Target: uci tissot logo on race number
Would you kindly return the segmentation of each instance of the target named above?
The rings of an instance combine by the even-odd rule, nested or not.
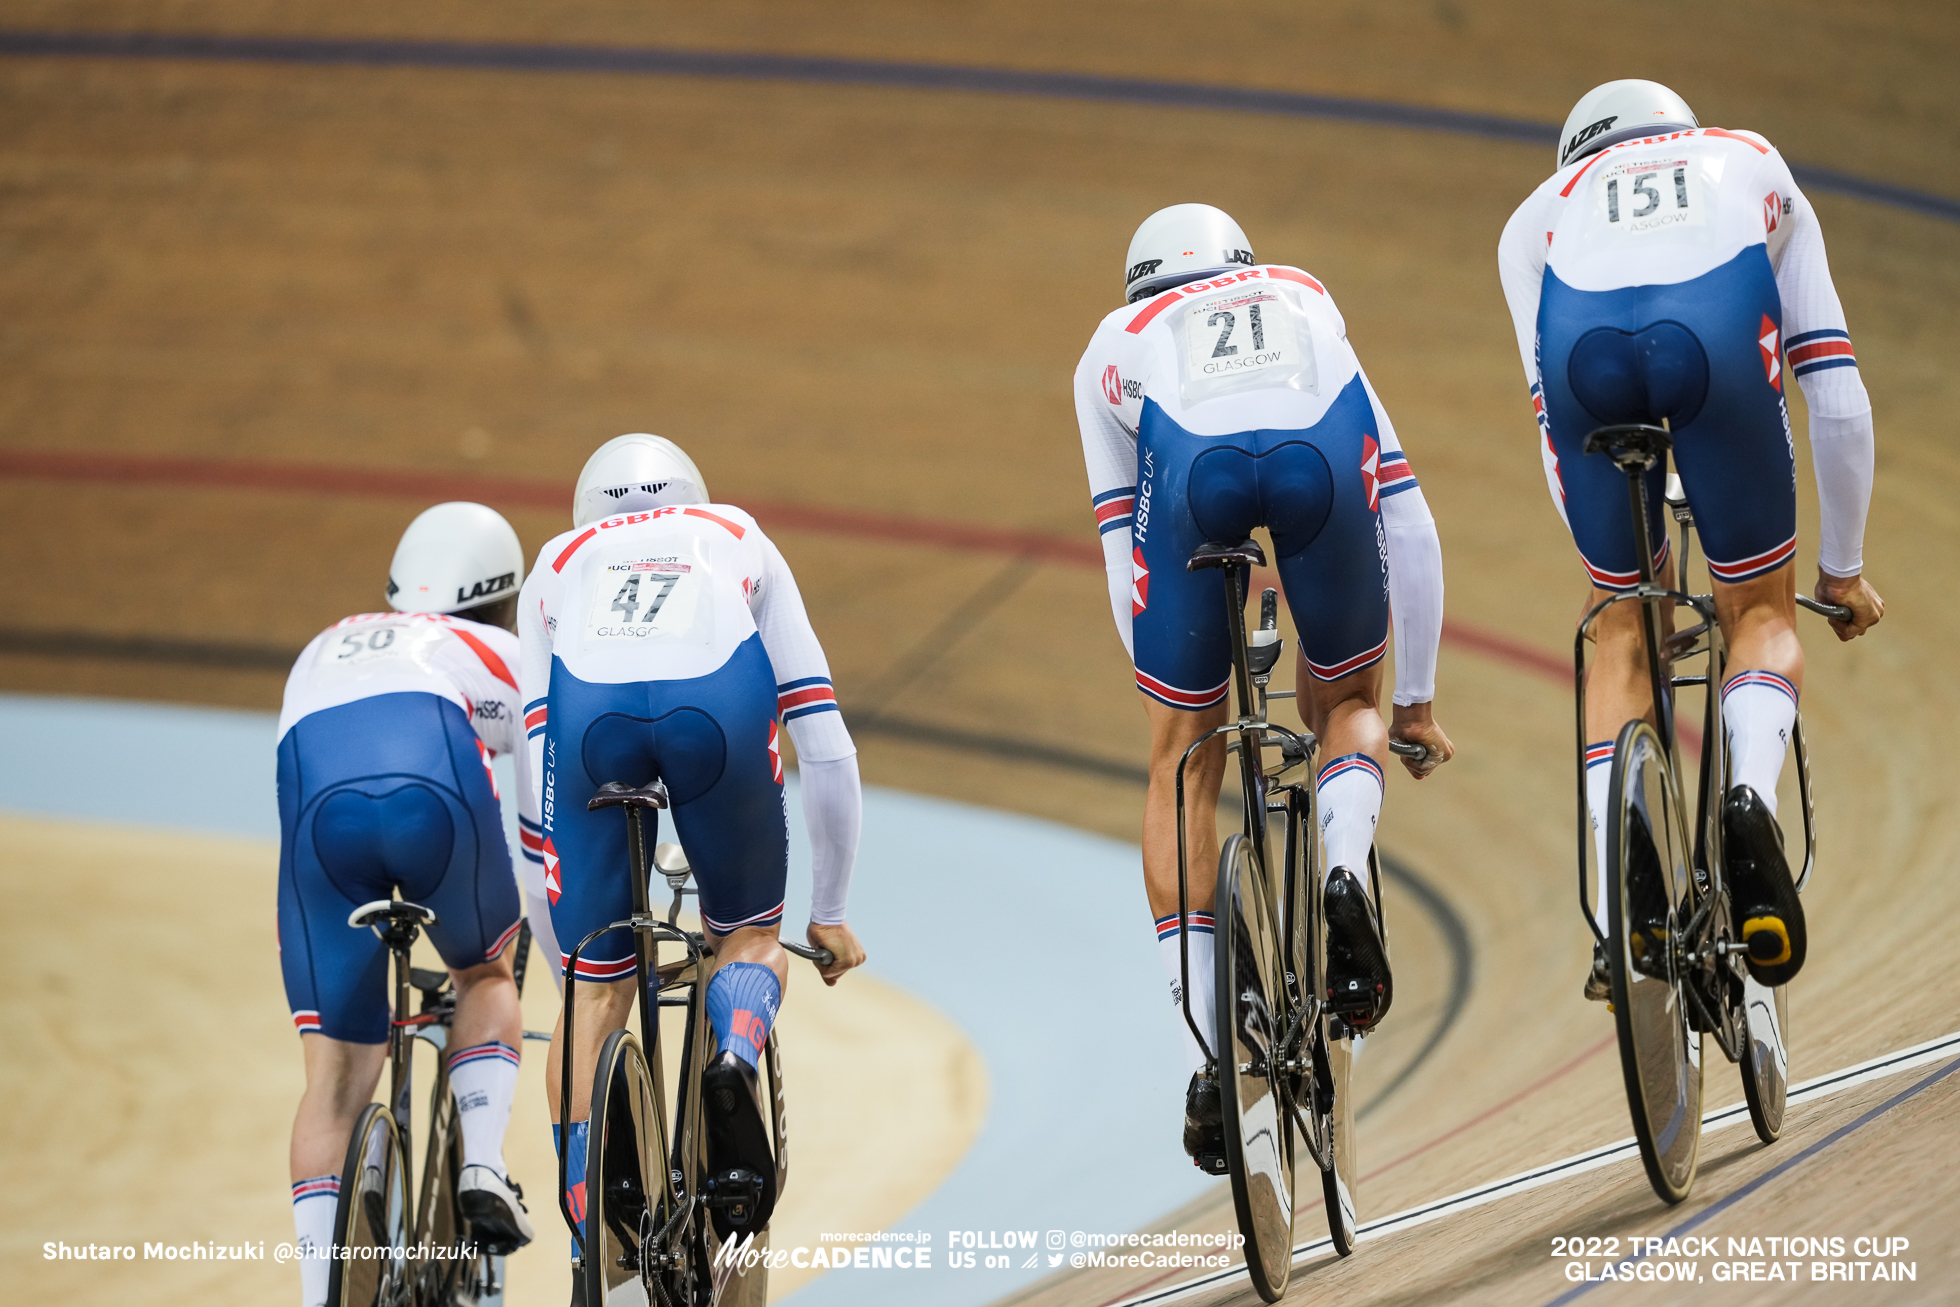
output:
[[[1605,167],[1595,184],[1598,212],[1608,230],[1630,234],[1642,234],[1671,228],[1705,225],[1707,208],[1697,165],[1685,158],[1619,160]]]
[[[595,563],[587,608],[587,635],[604,640],[644,640],[658,638],[683,638],[695,633],[699,607],[698,598],[703,570],[696,561],[665,557]]]

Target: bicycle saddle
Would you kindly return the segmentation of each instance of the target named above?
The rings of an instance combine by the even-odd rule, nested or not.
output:
[[[349,927],[375,926],[384,920],[395,923],[425,927],[437,924],[438,918],[432,910],[415,903],[385,899],[369,902],[355,909],[347,919]]]
[[[587,805],[589,812],[611,807],[634,807],[646,809],[667,809],[670,805],[669,795],[663,781],[656,779],[637,789],[622,782],[609,782],[602,784]]]
[[[1605,453],[1624,469],[1631,468],[1645,469],[1660,461],[1671,447],[1671,433],[1664,428],[1643,424],[1622,424],[1601,427],[1588,434],[1583,445],[1583,453]]]
[[[1266,565],[1266,558],[1262,548],[1255,539],[1248,538],[1239,543],[1207,542],[1194,551],[1187,563],[1187,571],[1193,571],[1239,565],[1249,567]]]

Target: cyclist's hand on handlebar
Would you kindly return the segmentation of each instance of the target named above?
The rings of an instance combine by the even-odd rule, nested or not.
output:
[[[1819,601],[1849,607],[1854,618],[1849,624],[1830,619],[1830,626],[1841,641],[1849,641],[1859,637],[1882,618],[1885,606],[1883,599],[1862,576],[1837,577],[1820,571],[1814,594]]]
[[[1427,749],[1427,755],[1420,759],[1403,756],[1400,760],[1413,778],[1421,780],[1454,756],[1454,749],[1450,740],[1433,718],[1433,703],[1425,703],[1393,706],[1390,739],[1419,744]]]
[[[866,962],[867,954],[848,924],[822,925],[810,923],[805,935],[812,946],[826,949],[834,956],[830,966],[820,968],[820,973],[827,986],[834,986],[842,974]]]

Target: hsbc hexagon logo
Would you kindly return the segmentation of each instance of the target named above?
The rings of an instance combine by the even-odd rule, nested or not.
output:
[[[1776,324],[1764,314],[1759,329],[1759,348],[1765,369],[1767,384],[1780,392],[1782,388],[1780,376],[1780,332]]]
[[[1376,440],[1370,435],[1364,437],[1363,449],[1360,470],[1369,511],[1377,511],[1379,506],[1380,451]]]
[[[1102,381],[1103,392],[1108,403],[1118,406],[1122,405],[1122,382],[1117,366],[1113,364],[1106,366]]]
[[[1146,611],[1148,603],[1148,584],[1149,572],[1140,547],[1135,547],[1133,551],[1132,568],[1132,592],[1133,618],[1141,615]]]
[[[547,837],[543,842],[541,851],[544,865],[544,882],[549,903],[554,905],[558,902],[562,892],[560,860],[552,838]]]

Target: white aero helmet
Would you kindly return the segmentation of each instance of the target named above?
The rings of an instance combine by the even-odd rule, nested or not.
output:
[[[671,440],[645,433],[621,435],[605,443],[588,459],[576,483],[573,511],[575,528],[607,517],[673,505],[709,503],[704,480],[691,458]]]
[[[498,512],[481,504],[457,501],[435,505],[417,516],[402,535],[390,565],[387,600],[396,611],[418,613],[454,613],[515,596],[523,576],[525,558],[516,532]]]
[[[1251,266],[1255,261],[1249,242],[1241,228],[1229,215],[1211,205],[1188,203],[1163,208],[1146,219],[1137,230],[1128,249],[1125,277],[1126,302],[1134,302],[1169,288],[1236,265]]]
[[[1655,82],[1633,78],[1604,83],[1581,97],[1567,118],[1557,148],[1558,169],[1618,142],[1667,130],[1699,127],[1698,121],[1684,100],[1667,87]]]

